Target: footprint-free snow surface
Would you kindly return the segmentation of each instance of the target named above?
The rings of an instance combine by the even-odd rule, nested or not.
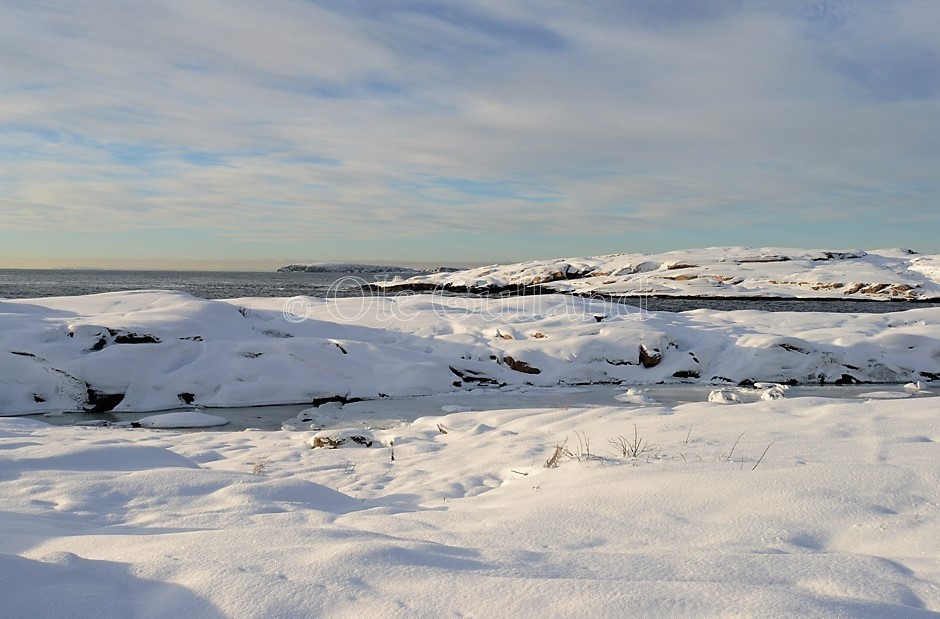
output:
[[[940,442],[935,399],[914,396],[905,399],[858,401],[787,397],[733,405],[704,402],[671,408],[649,404],[606,407],[457,412],[370,434],[371,448],[359,443],[312,449],[313,431],[186,433],[140,429],[57,427],[22,418],[0,418],[0,570],[4,617],[356,617],[472,616],[507,617],[596,616],[623,617],[935,617],[940,610]]]

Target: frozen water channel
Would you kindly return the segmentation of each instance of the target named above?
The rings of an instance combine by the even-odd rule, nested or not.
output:
[[[357,427],[371,430],[392,428],[422,417],[442,415],[455,412],[536,408],[573,408],[615,406],[630,409],[645,407],[671,408],[682,404],[708,401],[711,393],[719,388],[714,385],[647,385],[635,387],[637,395],[625,396],[630,387],[626,385],[596,385],[572,387],[530,388],[511,390],[478,390],[414,397],[365,400],[346,404],[328,403],[315,408],[305,404],[218,408],[188,407],[156,413],[71,413],[47,414],[34,417],[58,425],[126,425],[156,414],[186,411],[198,411],[229,420],[227,425],[207,428],[189,428],[190,431],[238,431],[250,428],[265,430],[291,429],[300,430]],[[915,392],[901,384],[863,384],[842,386],[828,385],[805,385],[788,387],[784,393],[785,398],[805,397],[857,399],[880,399],[935,396],[937,392],[928,388]],[[732,395],[741,403],[758,401],[767,388],[723,387],[722,391]]]

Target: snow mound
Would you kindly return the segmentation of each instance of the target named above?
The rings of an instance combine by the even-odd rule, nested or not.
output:
[[[724,404],[736,404],[740,403],[738,396],[733,392],[726,390],[714,390],[709,393],[708,402]]]
[[[623,394],[615,396],[615,399],[621,402],[638,405],[653,405],[657,402],[640,388],[630,388]]]

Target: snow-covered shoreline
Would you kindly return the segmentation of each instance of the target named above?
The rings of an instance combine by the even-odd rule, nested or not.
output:
[[[549,295],[494,299],[409,295],[328,300],[308,297],[208,301],[177,292],[145,291],[69,297],[0,301],[0,415],[79,410],[154,411],[187,405],[222,406],[300,403],[326,398],[372,398],[431,394],[472,389],[595,383],[651,384],[663,381],[734,385],[756,381],[810,383],[831,383],[932,381],[940,377],[940,307],[881,314],[847,314],[701,310],[679,313],[645,313],[631,306],[563,295]]]
[[[438,290],[479,293],[536,289],[543,291],[614,297],[650,295],[663,297],[864,299],[879,300],[915,300],[940,299],[940,257],[899,249],[872,250],[811,250],[784,248],[717,247],[676,251],[659,254],[616,254],[603,256],[531,261],[515,264],[497,265],[376,283],[375,287],[388,290]]]

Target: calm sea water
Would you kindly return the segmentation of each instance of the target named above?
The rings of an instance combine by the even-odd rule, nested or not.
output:
[[[342,296],[356,296],[363,293],[355,281],[373,282],[377,276],[370,274],[345,273],[177,271],[63,270],[0,269],[0,298],[28,298],[82,295],[117,291],[154,289],[183,291],[206,299],[219,299],[243,297]],[[930,306],[940,306],[940,302],[921,303],[835,300],[829,301],[791,299],[690,299],[651,298],[647,299],[625,299],[626,303],[642,306],[651,311],[681,311],[703,308],[722,310],[757,309],[771,311],[809,311],[878,313]],[[391,271],[383,276],[391,279],[397,274]]]
[[[0,298],[28,298],[81,295],[132,290],[173,290],[186,292],[205,299],[220,299],[244,297],[259,297],[326,296],[334,282],[339,282],[340,296],[360,295],[351,278],[357,278],[370,282],[376,280],[373,274],[339,273],[265,272],[77,270],[40,270],[0,269]]]

